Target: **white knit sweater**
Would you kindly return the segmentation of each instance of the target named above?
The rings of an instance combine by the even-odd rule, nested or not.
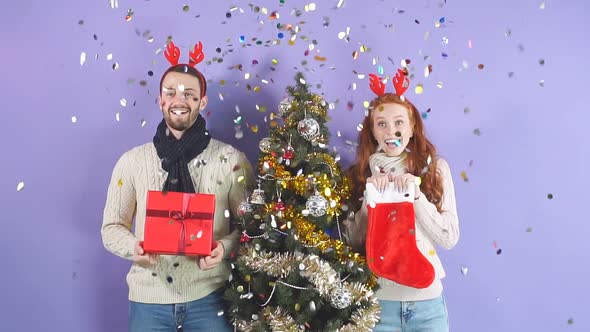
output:
[[[167,174],[161,167],[161,163],[153,143],[148,143],[128,151],[119,159],[114,168],[108,190],[101,233],[104,246],[107,250],[120,257],[131,260],[135,243],[143,240],[146,209],[146,199],[148,190],[162,190]],[[235,215],[238,205],[247,198],[247,192],[254,179],[251,166],[244,154],[231,146],[212,138],[207,148],[189,163],[189,170],[196,192],[215,194],[216,198],[214,221],[214,238],[221,241],[225,249],[225,257],[236,248],[239,234],[235,231],[230,234],[230,219]],[[200,270],[195,258],[169,255],[161,255],[157,264],[148,270],[133,263],[126,277],[129,288],[129,300],[144,303],[172,304],[193,301],[204,297],[222,286],[229,276],[230,270],[226,259],[214,269],[204,271]],[[229,219],[225,215],[227,210],[230,214]]]
[[[416,301],[437,298],[442,292],[443,288],[441,279],[445,277],[445,271],[435,249],[435,244],[449,250],[457,244],[460,234],[453,182],[449,165],[444,159],[438,158],[437,166],[443,182],[442,213],[438,212],[436,206],[428,201],[424,194],[414,201],[414,208],[416,220],[416,241],[418,249],[429,261],[433,265],[435,272],[434,282],[428,288],[420,289],[405,286],[383,278],[378,278],[378,282],[381,288],[376,293],[379,300],[402,301]],[[354,233],[361,234],[366,231],[367,217],[367,206],[364,200],[361,209],[351,218],[345,220],[348,236],[353,247],[364,246],[364,240],[361,244],[354,240]]]

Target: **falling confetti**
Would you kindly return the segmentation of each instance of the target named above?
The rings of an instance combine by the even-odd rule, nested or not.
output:
[[[542,58],[540,59],[539,60],[539,65],[543,66],[545,64],[545,60]]]
[[[463,179],[464,182],[469,182],[469,177],[468,179],[467,173],[466,171],[462,171],[460,174],[462,179]]]
[[[479,128],[477,128],[473,130],[473,134],[477,136],[481,136],[481,132]]]
[[[478,69],[483,70],[484,68],[484,64],[478,64],[477,68],[478,66]]]
[[[463,275],[467,275],[468,271],[468,267],[461,267],[461,272]]]
[[[465,107],[464,109],[464,113],[467,114],[471,112],[470,108],[469,107]]]
[[[81,52],[80,59],[80,65],[83,66],[85,64],[86,60],[86,54],[85,52]]]
[[[544,10],[545,8],[545,2],[542,2],[539,7],[540,10]]]
[[[573,325],[574,321],[573,318],[569,318],[567,322],[568,325]]]
[[[417,94],[421,94],[423,93],[424,89],[422,84],[418,84],[415,88],[415,93]]]
[[[22,191],[24,188],[24,181],[23,183],[22,181],[17,184],[17,190],[16,188],[17,192],[18,192]]]
[[[134,13],[133,9],[128,9],[127,14],[125,17],[125,20],[128,22],[132,20]]]
[[[121,106],[126,107],[127,103],[127,100],[125,98],[121,98],[120,102]]]
[[[440,89],[444,88],[443,87],[443,83],[441,82],[437,82],[436,86]]]
[[[554,197],[552,193],[548,193],[547,196],[548,199],[553,199],[553,197]]]
[[[540,80],[538,84],[539,84],[540,87],[544,87],[544,80]]]
[[[533,232],[533,227],[527,227],[526,232],[529,233]]]
[[[188,12],[190,9],[189,5],[184,5],[182,8],[182,9],[184,12]]]
[[[142,119],[141,122],[141,126],[142,128],[145,127],[146,123],[147,123],[145,119]]]
[[[116,112],[115,117],[117,122],[120,122],[120,113],[118,112]]]
[[[76,116],[72,116],[71,118],[71,122],[73,123],[77,123],[77,117]]]

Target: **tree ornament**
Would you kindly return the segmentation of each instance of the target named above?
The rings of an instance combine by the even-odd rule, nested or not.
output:
[[[316,217],[320,217],[326,214],[328,207],[328,201],[316,191],[314,195],[310,197],[309,198],[306,203],[306,208],[312,216]]]
[[[238,216],[242,216],[253,211],[253,206],[247,201],[242,201],[239,205],[237,209],[237,214]]]
[[[339,287],[334,289],[332,293],[330,295],[330,302],[333,307],[337,309],[344,309],[351,305],[352,301],[352,296],[349,290],[343,287]]]
[[[250,202],[253,204],[264,205],[265,203],[265,195],[264,190],[262,190],[260,186],[260,182],[258,180],[258,188],[253,191],[250,197]]]
[[[267,137],[264,137],[259,143],[259,149],[264,153],[270,153],[271,151],[272,146],[272,142],[271,138]]]
[[[287,114],[291,109],[291,105],[292,101],[287,98],[284,98],[279,104],[279,113],[281,117],[285,118],[287,115]]]
[[[320,128],[319,124],[315,119],[311,118],[306,118],[300,121],[299,121],[297,129],[298,129],[299,134],[307,140],[312,141],[318,137],[319,137],[320,133]]]

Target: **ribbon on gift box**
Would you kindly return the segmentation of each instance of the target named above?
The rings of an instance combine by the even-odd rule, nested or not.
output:
[[[164,210],[146,209],[146,216],[164,218],[169,218],[174,221],[180,223],[181,227],[178,244],[179,248],[178,252],[182,254],[185,250],[186,244],[186,220],[213,220],[213,214],[208,212],[201,212],[187,211],[191,199],[195,196],[183,195],[183,202],[182,211],[170,210]]]

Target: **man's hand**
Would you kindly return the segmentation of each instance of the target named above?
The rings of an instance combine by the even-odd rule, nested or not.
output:
[[[133,262],[144,268],[148,268],[154,265],[158,262],[158,255],[154,254],[146,254],[143,249],[142,246],[142,242],[138,241],[137,241],[134,247]]]
[[[201,270],[207,270],[211,269],[215,267],[222,261],[225,251],[223,244],[219,241],[217,241],[217,245],[215,249],[212,250],[210,256],[202,257],[198,258],[198,265]]]

